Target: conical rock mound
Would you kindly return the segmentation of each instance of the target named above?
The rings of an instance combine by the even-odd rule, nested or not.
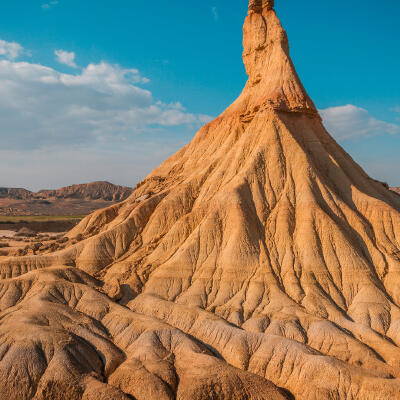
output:
[[[219,117],[202,128],[192,142],[152,172],[125,202],[88,216],[68,236],[83,235],[84,241],[51,255],[10,259],[1,264],[0,321],[0,388],[11,399],[17,399],[14,388],[21,387],[26,398],[45,399],[67,392],[70,398],[203,399],[391,399],[400,398],[400,197],[367,176],[325,130],[317,111],[301,83],[290,58],[287,37],[273,9],[273,1],[251,0],[244,28],[244,60],[249,79],[240,97]]]

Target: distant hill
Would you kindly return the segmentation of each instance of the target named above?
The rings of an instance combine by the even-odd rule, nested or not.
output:
[[[391,190],[399,194],[400,196],[400,187],[393,187],[395,188],[391,188]]]
[[[54,190],[42,190],[38,192],[34,192],[21,188],[0,188],[0,215],[5,216],[26,215],[84,215],[98,209],[103,208],[126,199],[130,196],[133,190],[132,188],[116,185],[103,181],[81,184],[64,187]]]
[[[42,190],[38,192],[32,192],[26,189],[20,188],[0,188],[0,198],[6,198],[14,200],[32,200],[39,199],[43,200],[50,199],[73,199],[94,200],[117,201],[124,201],[132,192],[132,188],[117,185],[104,181],[98,181],[89,183],[72,185],[54,190]]]
[[[8,188],[0,187],[0,199],[5,199],[22,200],[31,199],[34,193],[28,190],[21,188]]]
[[[84,184],[79,184],[65,187],[55,190],[41,190],[36,195],[42,199],[50,199],[54,198],[61,199],[72,199],[95,200],[116,201],[114,202],[122,201],[129,197],[132,192],[132,188],[117,185],[104,181],[95,182]]]

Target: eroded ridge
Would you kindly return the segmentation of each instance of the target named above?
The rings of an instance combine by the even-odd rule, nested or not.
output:
[[[84,240],[55,254],[9,259],[0,264],[0,391],[9,399],[144,399],[246,399],[355,400],[400,398],[400,197],[369,177],[333,139],[324,128],[317,111],[301,83],[290,58],[287,36],[274,11],[272,1],[250,1],[244,28],[244,60],[249,79],[241,95],[224,113],[198,131],[192,142],[153,171],[124,203],[93,213],[68,234],[71,238],[80,235]]]

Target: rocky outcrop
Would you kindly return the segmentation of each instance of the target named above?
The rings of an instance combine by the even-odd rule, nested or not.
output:
[[[0,188],[0,199],[8,199],[21,200],[32,199],[32,192],[22,188],[6,188],[2,187],[4,188]]]
[[[317,111],[312,101],[307,94],[296,72],[289,55],[289,47],[287,35],[273,9],[273,1],[251,1],[249,13],[245,21],[243,47],[244,45],[243,59],[249,79],[241,95],[234,104],[228,110],[232,112],[242,110],[251,115],[259,114],[264,110],[278,110],[288,112],[301,112],[318,115]]]
[[[0,198],[7,198],[13,200],[41,200],[64,199],[98,200],[113,201],[123,201],[131,195],[133,189],[132,188],[115,185],[108,182],[100,181],[84,184],[80,184],[69,186],[54,190],[42,190],[38,192],[32,192],[26,189],[8,188],[0,188]]]
[[[102,181],[83,184],[74,185],[54,190],[42,190],[38,192],[33,192],[23,189],[0,188],[0,216],[14,216],[47,215],[57,216],[64,215],[86,215],[98,209],[106,207],[126,199],[132,194],[133,188],[115,185]]]
[[[127,199],[132,193],[133,189],[128,187],[120,186],[109,183],[109,182],[100,181],[85,184],[81,184],[64,187],[56,190],[42,190],[35,194],[35,198],[48,199],[71,199],[94,200],[101,200],[117,202]]]
[[[269,2],[251,2],[244,28],[244,60],[249,79],[241,95],[222,115],[203,127],[189,144],[153,171],[126,201],[91,214],[67,235],[72,238],[78,235],[84,240],[55,254],[8,259],[0,264],[0,385],[7,398],[48,399],[60,398],[81,399],[240,399],[359,400],[400,398],[400,197],[369,177],[327,133],[290,60],[287,36]]]
[[[249,12],[262,12],[263,9],[271,10],[274,6],[274,0],[250,0],[249,5]]]

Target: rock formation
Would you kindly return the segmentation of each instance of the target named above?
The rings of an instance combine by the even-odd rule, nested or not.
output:
[[[115,185],[111,183],[103,181],[98,181],[85,184],[72,185],[55,190],[42,190],[35,194],[37,198],[52,199],[52,198],[59,199],[71,199],[92,200],[121,201],[122,201],[129,197],[132,192],[131,188],[123,186]]]
[[[0,198],[6,198],[12,200],[28,200],[43,199],[47,200],[58,199],[69,199],[92,200],[122,201],[129,197],[132,192],[132,188],[116,185],[103,181],[98,181],[84,184],[80,184],[64,187],[54,190],[41,190],[38,192],[32,192],[28,190],[20,188],[0,188]]]
[[[32,199],[32,192],[28,190],[21,188],[10,188],[0,187],[0,199],[24,200],[28,199]]]
[[[86,215],[98,209],[104,208],[126,199],[132,194],[133,188],[115,185],[108,182],[101,181],[64,187],[54,190],[42,190],[38,192],[32,192],[25,189],[11,188],[0,188],[0,216],[55,215]]]
[[[390,189],[396,193],[400,194],[400,187],[395,187]]]
[[[244,60],[249,79],[241,95],[224,113],[199,131],[193,141],[152,172],[126,201],[86,217],[68,236],[82,235],[84,240],[55,254],[7,259],[0,266],[0,392],[8,399],[229,399],[367,400],[400,398],[400,197],[369,177],[325,130],[317,111],[301,83],[290,58],[287,37],[273,9],[273,1],[251,1],[244,27]]]

